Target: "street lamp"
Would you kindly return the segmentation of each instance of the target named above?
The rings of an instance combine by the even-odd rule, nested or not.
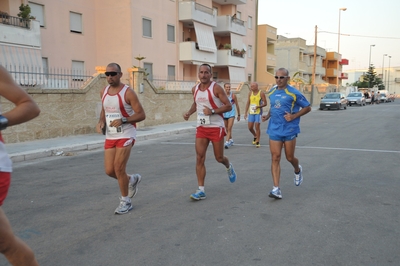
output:
[[[383,54],[383,58],[382,69],[382,83],[385,84],[384,81],[384,59],[386,55],[387,57],[387,54]]]
[[[369,63],[368,70],[371,66],[371,48],[376,46],[374,45],[370,45],[369,61]]]
[[[388,83],[387,88],[388,93],[389,91],[390,77],[390,62],[391,56],[387,56],[389,57],[389,68],[388,72],[387,85]]]
[[[368,72],[371,66],[371,48],[376,46],[374,45],[370,45],[370,49],[369,60]],[[371,88],[371,80],[369,79],[369,88]],[[368,77],[370,78],[372,77]]]
[[[339,15],[338,32],[338,56],[340,56],[340,27],[341,15],[341,11],[345,11],[348,9],[346,8],[339,8]],[[339,63],[339,59],[338,57],[337,66],[337,84],[339,90],[339,70],[340,72]]]

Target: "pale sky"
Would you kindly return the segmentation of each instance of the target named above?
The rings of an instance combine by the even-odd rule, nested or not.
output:
[[[357,69],[364,69],[368,68],[371,46],[371,62],[376,68],[389,67],[389,58],[383,54],[390,54],[390,67],[400,67],[400,0],[382,0],[378,1],[366,0],[338,0],[334,1],[300,0],[273,1],[269,0],[259,0],[259,11],[258,24],[267,24],[278,29],[276,34],[291,38],[299,37],[305,39],[307,45],[314,45],[315,39],[315,26],[318,26],[317,45],[329,51],[338,51],[339,8],[347,8],[347,11],[340,11],[340,52],[343,58],[349,59],[349,65],[344,67],[344,70]],[[334,33],[326,33],[321,31]]]

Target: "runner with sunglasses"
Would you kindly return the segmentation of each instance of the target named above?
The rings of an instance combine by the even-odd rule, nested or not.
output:
[[[125,170],[130,156],[131,150],[135,142],[136,134],[136,123],[144,120],[146,116],[143,108],[134,90],[121,82],[122,73],[119,65],[115,63],[111,63],[107,66],[105,74],[109,85],[102,90],[100,94],[102,101],[102,108],[99,121],[96,127],[97,133],[102,133],[106,135],[104,156],[105,172],[108,176],[117,179],[121,194],[119,206],[115,210],[114,214],[123,214],[127,213],[132,209],[131,198],[135,196],[137,192],[137,187],[141,180],[141,176],[137,174],[128,175]]]
[[[296,143],[296,139],[300,130],[299,124],[300,122],[300,117],[311,111],[310,103],[297,89],[287,84],[290,79],[288,70],[284,68],[279,68],[276,73],[275,79],[277,84],[269,91],[268,95],[270,102],[270,109],[267,115],[262,116],[263,122],[269,119],[267,133],[269,136],[269,142],[271,157],[271,171],[273,182],[273,188],[269,194],[269,198],[282,199],[282,194],[279,186],[280,182],[280,171],[281,173],[280,162],[282,148],[284,148],[287,161],[291,163],[294,169],[294,182],[297,187],[303,182],[302,167],[300,166],[299,161],[294,155]]]

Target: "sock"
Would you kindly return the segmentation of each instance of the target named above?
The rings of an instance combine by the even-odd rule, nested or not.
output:
[[[203,192],[205,192],[205,190],[204,186],[199,186],[199,190]]]
[[[124,202],[129,202],[130,204],[131,201],[131,197],[130,199],[127,195],[126,197],[122,196],[121,195],[121,200],[126,201]]]
[[[274,185],[272,190],[275,191],[279,189],[279,187],[276,187]]]

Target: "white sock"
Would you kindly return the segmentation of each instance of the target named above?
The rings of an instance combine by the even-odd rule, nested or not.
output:
[[[205,190],[204,186],[199,186],[199,190],[203,192],[205,192]]]
[[[273,186],[273,191],[275,191],[279,189],[279,187],[277,187]]]
[[[121,196],[121,199],[126,202],[130,202],[129,203],[131,202],[131,198],[127,197],[129,196],[123,197],[125,196]]]
[[[134,183],[136,179],[135,176],[135,174],[131,174],[133,175],[130,175],[129,181],[131,182],[129,183]]]

